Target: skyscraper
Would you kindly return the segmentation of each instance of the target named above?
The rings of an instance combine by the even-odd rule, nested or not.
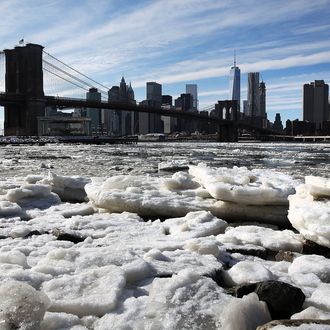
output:
[[[160,133],[163,131],[163,127],[161,119],[161,116],[157,114],[139,113],[139,134],[154,133]],[[162,85],[155,82],[146,82],[146,100],[142,102],[149,106],[156,107],[161,107],[162,101]]]
[[[193,98],[193,101],[192,110],[197,110],[198,106],[198,97],[197,88],[197,84],[186,84],[186,94],[191,94]]]
[[[238,106],[238,111],[240,108],[240,71],[239,67],[236,66],[236,55],[234,52],[234,65],[235,66],[231,67],[229,78],[229,99],[232,100],[237,100]]]
[[[147,96],[146,94],[147,100],[153,101],[151,102],[156,106],[160,106],[162,102],[162,85],[155,82],[147,82]]]
[[[259,72],[251,72],[253,73],[248,73],[248,116],[252,117],[256,117],[261,115],[260,110],[260,104],[259,83]]]
[[[303,90],[303,120],[311,122],[316,124],[316,129],[321,129],[323,122],[329,120],[329,103],[328,99],[329,95],[329,85],[325,84],[324,80],[314,80],[316,81],[309,84],[305,84]]]
[[[93,134],[97,134],[101,124],[101,109],[87,108],[86,115],[89,118],[91,118],[91,129]],[[101,93],[97,91],[99,90],[96,88],[90,88],[88,92],[86,94],[86,99],[88,100],[97,101],[101,101]]]
[[[266,87],[264,82],[262,81],[259,85],[259,89],[260,107],[260,115],[262,118],[266,118],[267,117],[266,110]]]

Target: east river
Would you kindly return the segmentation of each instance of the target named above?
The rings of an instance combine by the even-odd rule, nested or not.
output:
[[[29,174],[43,174],[50,169],[54,172],[61,175],[73,175],[107,177],[118,174],[149,174],[153,176],[167,175],[158,171],[158,163],[170,161],[186,162],[190,164],[197,164],[204,161],[208,166],[221,167],[245,166],[250,169],[257,168],[274,169],[291,175],[296,178],[301,179],[306,175],[328,176],[330,167],[330,144],[256,143],[188,143],[140,143],[136,145],[73,145],[51,144],[43,146],[8,146],[0,148],[0,176],[3,181],[12,177],[23,177]]]

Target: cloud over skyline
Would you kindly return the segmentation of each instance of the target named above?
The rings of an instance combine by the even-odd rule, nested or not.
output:
[[[278,1],[270,1],[242,0],[233,2],[229,0],[162,0],[120,1],[108,0],[71,2],[64,0],[32,0],[28,2],[23,0],[0,1],[0,37],[2,49],[11,48],[23,37],[28,42],[42,44],[48,52],[107,86],[118,85],[122,75],[132,83],[138,101],[145,98],[145,81],[155,81],[163,83],[163,94],[171,94],[175,97],[184,92],[186,83],[198,83],[200,105],[207,105],[228,97],[228,74],[233,61],[233,50],[236,49],[238,61],[242,74],[242,99],[246,97],[246,72],[260,71],[267,88],[267,110],[272,121],[277,111],[281,113],[283,120],[302,118],[301,95],[302,84],[318,79],[330,82],[330,47],[329,34],[330,0],[316,0],[312,2],[304,0]]]

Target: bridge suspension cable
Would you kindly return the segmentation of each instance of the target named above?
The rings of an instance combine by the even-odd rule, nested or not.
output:
[[[70,66],[66,64],[52,55],[44,51],[43,51],[47,59],[43,59],[43,68],[45,71],[53,76],[71,84],[85,91],[89,91],[89,89],[97,86],[102,98],[108,98],[108,87],[102,84],[82,73]],[[49,85],[53,83],[52,81],[48,81]],[[62,90],[66,88],[61,87]]]
[[[199,109],[199,111],[209,111],[214,110],[215,106],[213,103],[212,105],[204,106],[204,107]]]

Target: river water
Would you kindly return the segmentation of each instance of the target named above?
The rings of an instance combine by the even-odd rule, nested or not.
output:
[[[77,175],[93,177],[108,177],[118,174],[148,174],[154,176],[167,176],[171,174],[158,170],[158,164],[167,161],[180,161],[189,164],[196,164],[203,162],[212,167],[222,167],[245,166],[250,169],[257,168],[268,168],[287,173],[298,179],[302,179],[306,175],[328,176],[330,167],[330,144],[256,143],[228,143],[188,142],[163,143],[140,143],[136,145],[74,145],[50,144],[43,146],[8,146],[0,148],[0,178],[4,180],[14,177],[23,177],[29,174],[43,174],[50,169],[54,172],[61,175]]]

